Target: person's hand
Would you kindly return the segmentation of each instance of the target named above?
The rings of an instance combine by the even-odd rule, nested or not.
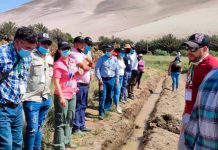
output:
[[[99,80],[99,90],[102,91],[103,91],[103,81],[101,80]]]
[[[60,100],[60,104],[64,107],[66,107],[66,102],[65,98],[61,97]]]
[[[90,80],[91,82],[94,78],[94,74],[92,74],[90,78]]]
[[[103,84],[99,85],[99,90],[102,91],[103,91]]]
[[[84,70],[83,69],[79,67],[78,70],[78,74],[80,75],[84,74]]]

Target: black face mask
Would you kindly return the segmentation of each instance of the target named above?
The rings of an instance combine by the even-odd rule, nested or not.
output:
[[[77,47],[77,51],[81,53],[84,51],[82,50],[78,48]]]
[[[131,53],[130,52],[131,49],[125,49],[126,54],[127,53]]]

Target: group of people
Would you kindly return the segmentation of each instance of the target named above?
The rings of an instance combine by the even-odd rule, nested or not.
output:
[[[130,99],[134,100],[134,88],[137,83],[139,88],[142,73],[144,72],[144,64],[143,55],[141,54],[137,55],[137,54],[134,47],[129,44],[125,44],[124,49],[118,48],[114,49],[111,45],[106,45],[103,49],[105,54],[98,59],[95,68],[95,74],[99,84],[99,97],[100,101],[99,108],[99,119],[103,120],[104,119],[105,111],[109,110],[111,106],[113,99],[118,113],[122,113],[121,106],[120,108],[119,102],[127,103]]]
[[[110,109],[114,102],[118,113],[122,113],[120,102],[126,103],[130,99],[135,100],[134,89],[136,85],[140,89],[140,81],[145,68],[145,64],[142,54],[137,55],[134,45],[127,44],[123,48],[115,48],[111,45],[106,45],[102,47],[104,54],[99,57],[95,66],[92,57],[91,51],[93,44],[91,37],[84,38],[80,36],[76,37],[72,45],[66,41],[59,42],[54,58],[49,54],[52,41],[47,33],[39,33],[38,35],[31,29],[27,27],[22,27],[17,29],[13,42],[6,43],[0,47],[0,149],[5,150],[21,150],[23,145],[25,150],[41,149],[42,137],[42,128],[47,117],[50,106],[54,103],[55,128],[53,145],[55,149],[63,150],[67,147],[76,147],[71,140],[72,133],[82,133],[92,131],[85,125],[85,112],[87,107],[90,82],[96,76],[99,87],[99,119],[103,120],[106,112]],[[187,55],[190,62],[185,90],[185,108],[182,119],[182,124],[178,148],[179,150],[192,149],[218,149],[218,121],[217,117],[218,103],[218,62],[216,58],[209,54],[209,39],[207,35],[199,33],[195,33],[182,45],[187,51]],[[172,91],[178,90],[179,77],[182,69],[181,65],[180,56],[177,56],[174,61],[170,63],[168,73],[173,78]],[[23,124],[23,110],[27,125],[25,131],[24,145],[22,132]],[[52,79],[54,83],[54,96],[52,96],[50,86]]]
[[[181,45],[187,50],[187,55],[189,60],[190,66],[188,70],[185,91],[185,107],[184,112],[182,118],[182,123],[179,141],[178,146],[178,150],[214,150],[218,149],[218,119],[217,115],[218,105],[218,60],[213,56],[209,54],[209,37],[206,35],[201,33],[197,33],[190,36],[187,42],[185,42]],[[172,86],[172,90],[178,90],[179,77],[182,69],[181,65],[180,56],[177,56],[174,61],[169,64],[168,74],[171,75],[173,81]]]
[[[72,133],[82,133],[91,131],[85,124],[85,113],[88,102],[88,96],[90,83],[95,74],[99,84],[99,119],[103,120],[106,111],[110,109],[113,102],[116,106],[118,114],[123,112],[119,104],[121,102],[126,103],[130,99],[134,99],[134,86],[138,83],[139,88],[142,74],[144,71],[144,66],[143,55],[137,54],[133,45],[125,44],[124,49],[118,48],[114,48],[110,45],[106,45],[102,48],[104,55],[100,56],[95,65],[92,59],[91,51],[93,44],[92,38],[88,37],[84,38],[80,36],[76,37],[72,45],[66,41],[60,41],[56,52],[54,58],[50,54],[50,48],[53,42],[47,33],[41,33],[37,34],[31,29],[27,27],[22,27],[17,29],[13,42],[7,42],[0,46],[0,138],[0,149],[5,150],[21,150],[24,145],[24,150],[41,149],[43,125],[48,115],[49,109],[53,102],[54,106],[55,126],[53,145],[55,149],[62,150],[68,147],[76,147],[71,140]],[[23,143],[23,110],[25,115],[26,126]],[[51,95],[51,81],[54,81],[54,95]]]

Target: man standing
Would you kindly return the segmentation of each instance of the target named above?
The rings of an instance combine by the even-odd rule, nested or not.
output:
[[[135,50],[135,46],[132,46],[129,55],[128,53],[130,60],[130,64],[132,65],[131,70],[131,76],[130,81],[127,88],[128,90],[128,98],[132,99],[133,101],[135,97],[134,94],[134,88],[137,82],[138,72],[138,61],[137,54]]]
[[[85,127],[85,111],[87,106],[88,100],[88,94],[90,79],[91,78],[90,69],[94,68],[91,59],[87,58],[87,56],[83,53],[85,46],[85,39],[80,36],[79,36],[74,39],[74,46],[71,53],[71,58],[73,58],[76,62],[77,68],[78,66],[79,70],[83,70],[83,74],[80,76],[79,76],[76,78],[77,82],[77,86],[79,89],[78,93],[76,95],[76,108],[74,122],[73,120],[74,124],[73,129],[74,133],[81,133],[81,131],[85,132],[89,132],[91,130]]]
[[[31,52],[36,46],[37,40],[37,36],[33,30],[29,28],[25,27],[17,28],[14,38],[14,42],[4,45],[0,47],[0,106],[0,148],[3,150],[21,150],[22,148],[23,135],[22,134],[22,127],[23,123],[22,112],[21,100],[23,95],[26,91],[26,85],[28,80],[29,70],[31,63]]]
[[[209,42],[209,38],[208,36],[201,33],[196,33],[191,36],[187,42],[183,43],[183,45],[187,51],[187,55],[191,65],[188,72],[185,93],[185,108],[182,119],[182,126],[178,147],[179,150],[184,150],[186,149],[184,143],[184,130],[189,122],[191,112],[193,111],[193,107],[196,101],[197,93],[198,93],[198,89],[201,83],[205,77],[210,71],[218,66],[218,62],[215,57],[211,56],[209,53],[209,48],[208,50]]]
[[[113,97],[114,99],[114,94],[115,86],[118,85],[119,81],[119,68],[118,61],[116,57],[112,55],[112,51],[113,49],[111,45],[108,45],[103,48],[106,51],[104,55],[100,57],[97,61],[95,69],[95,74],[97,79],[99,83],[99,101],[100,99],[99,108],[99,119],[102,120],[104,119],[105,111],[105,110],[109,110],[112,102]]]
[[[124,73],[123,81],[121,89],[121,101],[124,103],[126,103],[127,99],[126,93],[128,85],[129,85],[132,72],[132,66],[130,56],[131,46],[128,44],[127,43],[124,47],[125,54],[123,60],[124,58],[124,62],[126,67]]]
[[[184,134],[185,134],[185,144],[187,149],[194,150],[192,149],[201,150],[213,150],[218,149],[218,133],[217,135],[218,127],[218,118],[217,114],[218,102],[217,104],[218,96],[218,69],[216,69],[212,71],[206,76],[199,89],[197,98],[196,103],[190,117],[190,120],[186,127]]]
[[[32,53],[32,61],[30,69],[30,77],[27,84],[27,92],[24,97],[24,101],[23,106],[25,114],[26,121],[27,123],[25,141],[25,150],[40,149],[41,149],[42,133],[42,127],[45,120],[47,116],[51,103],[50,87],[51,79],[53,71],[52,66],[53,68],[53,60],[51,56],[49,54],[49,48],[52,43],[52,42],[47,33],[39,33],[38,36],[38,44],[36,49],[37,50]]]

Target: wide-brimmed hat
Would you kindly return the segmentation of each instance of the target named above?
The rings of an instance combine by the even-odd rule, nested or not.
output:
[[[130,44],[125,44],[124,48],[127,49],[131,49],[131,48]]]

